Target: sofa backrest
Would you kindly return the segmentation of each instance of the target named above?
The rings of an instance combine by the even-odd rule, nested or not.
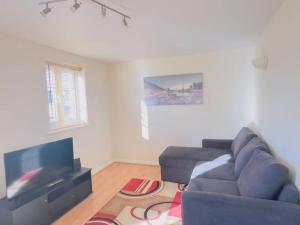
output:
[[[253,155],[250,160],[242,171],[240,176],[237,182],[240,193],[243,196],[258,198],[267,199],[272,200],[277,196],[281,189],[284,184],[288,179],[289,172],[287,168],[276,160],[272,155],[263,151],[256,151]]]
[[[235,161],[235,166],[234,170],[236,178],[237,177],[239,177],[243,169],[247,164],[254,153],[259,150],[267,152],[271,153],[270,152],[270,150],[268,146],[262,139],[258,137],[254,137],[241,149]]]
[[[234,158],[236,158],[239,153],[244,146],[253,138],[257,136],[253,131],[246,127],[243,127],[233,141],[231,147],[231,149],[233,153]]]

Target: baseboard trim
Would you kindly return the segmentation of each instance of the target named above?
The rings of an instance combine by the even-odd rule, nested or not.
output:
[[[104,169],[110,165],[115,162],[125,163],[136,164],[148,165],[157,166],[159,165],[159,163],[154,161],[136,160],[133,160],[117,158],[112,160],[111,160],[107,162],[96,168],[92,169],[92,174],[93,176]]]
[[[92,171],[92,175],[95,175],[96,174],[107,167],[108,166],[114,162],[115,161],[111,160],[107,162],[98,167],[93,169]]]
[[[138,160],[132,160],[126,159],[116,158],[112,161],[115,162],[127,163],[136,164],[151,165],[155,165],[155,166],[159,165],[159,163],[155,161]]]

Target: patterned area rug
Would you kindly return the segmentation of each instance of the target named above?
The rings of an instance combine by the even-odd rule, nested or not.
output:
[[[133,178],[128,184],[123,187],[121,191],[88,222],[84,225],[182,225],[181,204],[181,194],[184,189],[184,185],[173,183],[159,181],[155,181]]]

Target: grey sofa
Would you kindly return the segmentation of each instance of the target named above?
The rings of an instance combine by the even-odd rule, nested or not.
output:
[[[159,160],[161,166],[162,180],[167,181],[188,184],[186,191],[182,194],[183,218],[184,225],[300,225],[300,217],[299,192],[294,184],[289,178],[289,172],[287,168],[276,160],[272,155],[267,144],[253,132],[248,128],[244,127],[233,140],[203,140],[203,148],[169,147],[162,153]]]

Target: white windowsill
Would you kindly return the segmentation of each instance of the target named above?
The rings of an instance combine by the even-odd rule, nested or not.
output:
[[[84,123],[84,124],[75,125],[64,127],[52,129],[47,133],[50,134],[54,134],[62,132],[69,131],[75,129],[86,127],[88,126],[88,123]]]

